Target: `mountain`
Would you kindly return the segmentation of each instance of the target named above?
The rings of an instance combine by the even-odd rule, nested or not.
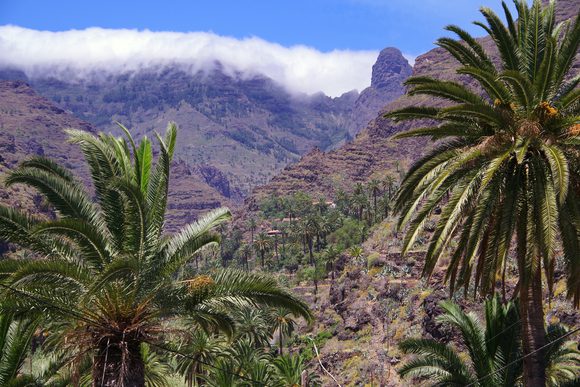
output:
[[[89,173],[78,146],[69,144],[64,129],[75,128],[97,133],[97,129],[87,122],[77,118],[36,93],[29,85],[21,81],[0,81],[0,179],[10,169],[14,168],[21,161],[29,157],[39,155],[50,157],[69,168],[87,184],[89,180]],[[194,167],[187,165],[182,161],[176,161],[172,167],[172,182],[170,190],[167,228],[172,230],[196,219],[199,214],[215,207],[231,204],[232,189],[223,175],[213,167],[204,165]],[[34,192],[26,190],[18,185],[8,189],[0,184],[0,201],[4,204],[17,207],[22,207],[51,216],[53,212],[40,201],[40,196]]]
[[[376,177],[382,177],[387,174],[398,175],[404,171],[429,148],[429,141],[421,139],[392,140],[392,136],[397,133],[409,129],[412,124],[408,122],[396,123],[382,116],[387,112],[410,105],[423,104],[441,104],[445,102],[433,99],[427,100],[423,97],[411,97],[405,95],[379,108],[379,112],[355,138],[341,147],[327,152],[315,148],[298,162],[288,166],[268,183],[255,189],[245,202],[250,210],[255,209],[261,199],[270,195],[286,195],[297,191],[301,191],[331,196],[339,189],[350,189],[358,182],[364,182]],[[472,82],[468,77],[457,75],[455,71],[459,63],[442,48],[436,48],[416,58],[412,71],[413,76],[428,76],[467,83]],[[559,0],[557,10],[557,19],[561,21],[577,15],[580,8],[580,3],[573,0]],[[479,39],[484,47],[492,56],[496,56],[492,42],[489,37]],[[580,70],[580,52],[570,73],[577,74]],[[358,104],[364,98],[366,89],[357,100]],[[376,64],[373,68],[373,80],[375,71]]]
[[[336,98],[331,98],[321,93],[310,95],[294,95],[271,79],[261,76],[227,75],[218,62],[212,71],[201,71],[193,74],[176,65],[159,68],[147,68],[135,73],[118,74],[96,73],[84,80],[64,81],[51,77],[50,69],[46,69],[46,75],[28,79],[20,69],[0,69],[0,79],[25,79],[38,93],[51,100],[60,108],[68,111],[102,131],[118,131],[113,119],[134,130],[135,135],[153,135],[153,130],[162,131],[168,121],[175,121],[181,128],[176,156],[189,168],[200,169],[210,186],[218,181],[221,194],[232,201],[238,201],[254,187],[266,183],[280,170],[314,148],[330,150],[346,142],[377,114],[380,107],[403,94],[402,82],[411,72],[410,66],[399,50],[391,48],[382,51],[373,69],[372,85],[360,94],[354,90]],[[224,184],[230,187],[222,190]]]
[[[351,124],[349,133],[354,136],[371,121],[384,106],[386,102],[395,100],[402,95],[401,90],[401,83],[412,74],[412,68],[398,49],[390,47],[381,51],[376,62],[373,66],[372,71],[371,85],[362,91],[355,103],[351,116]]]

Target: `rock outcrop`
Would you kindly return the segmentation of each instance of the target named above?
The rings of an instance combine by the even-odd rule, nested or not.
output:
[[[400,50],[390,47],[382,50],[376,62],[373,66],[372,71],[371,86],[362,91],[355,103],[351,118],[350,134],[354,135],[367,125],[387,103],[400,97],[404,92],[403,82],[412,74],[412,68],[408,62],[403,56]]]

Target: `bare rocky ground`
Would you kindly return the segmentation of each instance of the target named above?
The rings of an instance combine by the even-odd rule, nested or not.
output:
[[[355,260],[344,254],[337,264],[336,280],[328,279],[319,284],[315,303],[313,283],[303,283],[294,289],[314,306],[317,318],[313,326],[300,328],[303,333],[325,338],[319,348],[321,362],[337,379],[342,386],[394,386],[417,385],[411,381],[399,379],[396,368],[406,359],[396,345],[404,338],[415,337],[433,338],[447,343],[457,334],[435,322],[441,311],[438,305],[439,301],[450,298],[448,287],[443,283],[445,259],[441,260],[438,270],[428,282],[421,277],[423,259],[422,246],[417,246],[415,251],[402,258],[399,252],[398,235],[390,231],[392,226],[391,220],[376,226],[373,233],[364,245],[364,259]],[[557,280],[552,300],[546,299],[545,310],[547,323],[562,323],[571,328],[580,325],[580,315],[565,297],[565,283],[561,273],[557,273]],[[482,318],[483,299],[470,294],[466,297],[460,289],[452,297],[469,311],[474,311]],[[336,386],[335,382],[325,374],[322,378],[325,386]],[[323,375],[315,358],[310,365]],[[515,282],[508,287],[508,297],[515,286]]]

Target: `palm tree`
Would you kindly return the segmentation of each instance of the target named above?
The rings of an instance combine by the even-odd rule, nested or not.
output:
[[[239,376],[235,372],[235,366],[234,362],[229,359],[219,359],[211,369],[208,375],[203,377],[205,381],[205,385],[209,387],[233,387],[244,386],[239,380]]]
[[[145,375],[145,386],[150,387],[170,387],[171,385],[167,377],[172,373],[171,367],[166,360],[152,349],[150,345],[146,343],[141,343],[141,355],[144,363]]]
[[[379,201],[379,205],[380,211],[382,215],[382,218],[385,219],[388,217],[391,210],[392,203],[392,199],[393,198],[389,197],[388,193],[384,193],[380,200]]]
[[[463,312],[458,305],[450,301],[442,301],[440,305],[444,313],[438,317],[438,322],[449,325],[460,332],[460,345],[467,350],[467,354],[459,354],[450,344],[444,344],[432,339],[407,339],[399,344],[401,351],[419,355],[405,364],[399,369],[400,376],[424,378],[437,386],[512,386],[518,384],[522,376],[521,342],[518,337],[521,326],[517,304],[513,302],[502,304],[497,295],[485,302],[485,327],[481,324],[475,314]],[[572,347],[574,343],[561,340],[567,330],[560,326],[551,326],[546,335],[548,343],[553,343],[545,355],[545,361],[548,366],[549,386],[559,386],[564,383],[575,379],[580,372],[580,351]]]
[[[341,189],[336,193],[336,205],[338,210],[344,214],[347,215],[351,213],[351,198],[348,193]]]
[[[357,209],[357,219],[362,222],[363,219],[363,213],[365,209],[369,207],[369,201],[364,189],[362,183],[357,183],[354,190],[353,194],[351,197],[351,205]]]
[[[278,381],[277,386],[284,387],[300,386],[301,384],[302,373],[306,371],[308,375],[309,386],[314,386],[318,385],[318,377],[316,374],[307,371],[307,367],[301,355],[281,355],[273,360],[273,364],[276,369],[276,373]]]
[[[240,308],[233,315],[237,328],[235,338],[237,340],[246,340],[251,345],[256,348],[268,346],[272,336],[269,327],[269,311],[258,309],[251,306]]]
[[[336,216],[336,211],[326,215],[319,218],[319,229],[320,237],[322,240],[322,246],[326,246],[327,242],[327,236],[335,229],[338,219]],[[319,248],[320,251],[320,245]]]
[[[309,259],[309,263],[314,266],[314,261],[313,248],[314,238],[318,237],[320,230],[320,221],[319,217],[314,215],[310,215],[305,219],[303,221],[303,227],[302,229],[304,233],[304,237],[306,241],[308,247]]]
[[[32,378],[21,374],[20,371],[29,349],[30,342],[38,325],[38,321],[34,319],[22,319],[24,320],[15,319],[13,315],[9,314],[0,314],[0,386],[6,386],[10,385],[19,386],[31,385]]]
[[[547,368],[546,372],[547,378],[547,385],[552,386],[563,386],[567,383],[573,383],[580,378],[580,349],[577,342],[570,341],[566,342],[563,338],[569,333],[568,329],[561,325],[550,325],[547,330],[546,339],[549,344],[546,353]]]
[[[382,186],[383,190],[388,196],[390,199],[393,195],[394,189],[395,188],[396,180],[393,176],[389,175],[387,175],[382,182]]]
[[[254,242],[254,246],[255,250],[259,253],[261,260],[261,267],[264,268],[265,264],[265,255],[269,250],[270,249],[272,244],[271,241],[266,233],[262,232],[257,235],[257,237]]]
[[[334,245],[330,245],[325,249],[323,257],[326,266],[326,270],[331,272],[331,279],[334,283],[335,277],[336,266],[335,266],[337,258],[341,251],[335,248]]]
[[[284,337],[290,337],[294,331],[296,325],[296,321],[292,318],[293,316],[292,312],[284,308],[276,308],[271,312],[270,316],[272,323],[273,334],[277,332],[278,333],[279,349],[279,354],[283,356],[283,348],[284,346],[283,341]]]
[[[372,179],[368,184],[368,189],[370,192],[372,196],[373,200],[373,213],[374,211],[373,218],[374,216],[373,221],[376,222],[377,214],[377,197],[379,196],[380,192],[380,187],[381,185],[379,180],[375,179]]]
[[[358,260],[359,260],[363,257],[364,253],[364,249],[360,246],[356,245],[354,246],[352,246],[348,251],[348,253],[353,259]]]
[[[256,218],[252,217],[248,220],[247,225],[251,233],[251,242],[253,245],[254,241],[254,234],[256,230],[257,226]]]
[[[234,327],[228,313],[232,305],[250,303],[271,306],[285,306],[299,314],[309,317],[310,313],[304,303],[279,287],[270,277],[237,271],[221,271],[211,274],[178,279],[179,272],[201,248],[219,243],[219,236],[213,229],[231,217],[228,209],[217,209],[173,235],[165,235],[164,229],[169,183],[169,174],[177,130],[175,124],[170,124],[164,139],[157,135],[160,150],[157,162],[154,166],[151,143],[146,137],[137,146],[125,127],[126,140],[102,133],[97,137],[85,132],[74,130],[68,131],[71,142],[79,144],[89,166],[94,187],[95,202],[79,181],[67,170],[49,159],[37,157],[24,162],[5,179],[8,185],[25,184],[38,190],[57,212],[56,220],[48,220],[0,205],[0,238],[34,252],[43,259],[0,260],[0,280],[21,296],[1,296],[0,310],[19,312],[45,312],[48,318],[60,326],[61,347],[76,356],[76,361],[89,355],[93,360],[93,383],[104,386],[118,385],[137,386],[144,385],[145,371],[141,351],[141,343],[163,340],[162,325],[183,315],[205,328],[214,327],[230,333]]]
[[[580,130],[578,77],[567,80],[580,43],[580,23],[578,14],[573,24],[555,25],[554,3],[543,8],[540,0],[535,0],[530,8],[524,0],[516,0],[517,23],[504,3],[507,25],[487,7],[481,10],[488,24],[478,23],[492,38],[499,53],[500,64],[496,65],[474,38],[457,26],[446,27],[459,36],[462,42],[440,38],[437,42],[462,64],[457,72],[474,80],[481,88],[474,91],[460,83],[415,76],[406,81],[412,95],[434,96],[451,101],[451,106],[414,106],[391,112],[387,116],[398,120],[428,119],[437,125],[411,130],[396,137],[429,136],[443,141],[411,168],[399,189],[395,209],[400,215],[399,227],[409,224],[403,248],[404,253],[413,245],[427,219],[438,205],[443,209],[429,244],[423,273],[430,276],[443,252],[452,250],[446,278],[453,289],[457,284],[467,287],[474,276],[476,289],[486,296],[494,291],[497,276],[504,282],[511,247],[515,246],[515,260],[518,270],[525,359],[525,385],[545,385],[545,367],[542,347],[545,343],[542,292],[542,268],[551,291],[554,280],[555,249],[560,240],[567,264],[568,292],[577,306],[580,301],[580,177]],[[449,243],[455,237],[457,244]]]
[[[176,356],[177,364],[177,370],[185,379],[188,387],[200,384],[202,376],[205,371],[206,365],[215,363],[217,359],[225,356],[227,346],[224,338],[218,335],[209,334],[202,329],[194,329],[178,347],[178,352],[189,356]]]
[[[253,250],[252,245],[244,243],[240,247],[238,251],[239,251],[240,259],[241,257],[243,261],[241,262],[242,268],[243,266],[246,271],[249,271],[249,259],[251,255]]]

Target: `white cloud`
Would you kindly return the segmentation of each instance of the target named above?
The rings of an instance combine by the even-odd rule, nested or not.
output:
[[[174,63],[180,64],[190,71],[206,70],[220,62],[228,74],[246,77],[258,74],[263,74],[277,81],[293,92],[315,93],[321,91],[330,96],[338,96],[353,89],[362,90],[370,84],[372,66],[378,55],[378,51],[357,51],[339,50],[324,52],[305,46],[286,47],[255,37],[237,39],[204,32],[154,32],[147,30],[110,29],[92,28],[59,32],[39,31],[13,26],[0,26],[0,65],[17,67],[25,71],[29,77],[45,75],[48,70],[57,78],[71,79],[71,75],[82,78],[103,70],[116,73],[134,71],[144,68]]]

